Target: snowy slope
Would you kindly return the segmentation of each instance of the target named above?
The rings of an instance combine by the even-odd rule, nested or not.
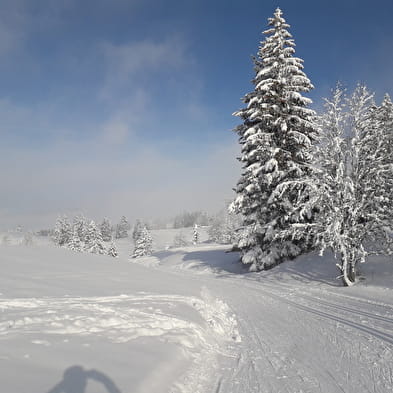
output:
[[[225,246],[204,245],[159,251],[152,257],[130,262],[125,253],[116,259],[108,257],[77,253],[36,242],[35,246],[0,246],[0,261],[3,273],[0,278],[0,387],[4,393],[51,392],[98,393],[165,392],[391,392],[393,388],[393,294],[391,280],[393,269],[392,261],[378,260],[363,267],[364,281],[352,288],[341,288],[332,261],[312,255],[285,264],[264,273],[247,273],[237,262],[238,256],[234,253],[225,253]]]
[[[88,378],[87,393],[106,391],[136,392],[197,391],[199,384],[204,391],[208,387],[199,380],[200,375],[206,375],[206,384],[210,383],[218,356],[232,356],[232,344],[238,340],[236,321],[225,303],[213,297],[202,283],[189,284],[175,276],[130,262],[125,259],[76,253],[52,246],[2,246],[0,250],[2,270],[0,306],[1,311],[0,330],[1,349],[0,354],[0,380],[2,392],[13,393],[59,391],[50,389],[62,381],[63,373],[67,371],[63,384],[72,392],[86,392],[76,388]],[[100,380],[99,374],[112,388],[107,389]],[[93,375],[89,370],[98,370]]]

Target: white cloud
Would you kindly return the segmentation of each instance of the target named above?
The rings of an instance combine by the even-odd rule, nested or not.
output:
[[[97,142],[106,144],[107,143],[111,145],[118,145],[124,143],[128,140],[136,135],[137,131],[136,131],[143,123],[144,116],[147,116],[149,98],[146,92],[138,88],[131,96],[124,100],[117,103],[117,106],[114,112],[101,128],[102,132],[98,137]]]
[[[130,77],[140,70],[147,70],[151,69],[155,70],[167,67],[174,68],[180,67],[186,65],[185,46],[184,41],[177,37],[171,37],[159,42],[148,40],[133,42],[121,45],[117,45],[108,42],[102,44],[102,51],[106,60],[112,69],[116,69],[117,73],[120,74],[120,78]]]
[[[125,84],[129,88],[138,88],[145,82],[154,79],[153,75],[158,73],[179,70],[192,62],[191,57],[186,54],[187,48],[184,40],[179,37],[173,36],[159,41],[146,40],[131,42],[125,44],[117,45],[109,42],[101,43],[99,49],[106,65],[106,79],[103,87],[100,93],[100,97],[104,99],[116,97]]]

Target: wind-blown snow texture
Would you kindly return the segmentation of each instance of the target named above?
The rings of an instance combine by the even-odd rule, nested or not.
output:
[[[239,262],[237,253],[225,253],[225,247],[205,244],[156,252],[153,256],[130,261],[128,247],[130,242],[124,238],[118,243],[119,258],[75,252],[47,244],[38,245],[34,238],[35,246],[0,245],[0,262],[3,270],[0,279],[0,391],[10,393],[53,393],[204,392],[391,392],[393,385],[393,319],[392,262],[381,258],[363,266],[363,280],[352,288],[342,288],[335,278],[336,269],[329,256],[322,258],[311,255],[281,265],[272,270],[260,273],[248,273]]]

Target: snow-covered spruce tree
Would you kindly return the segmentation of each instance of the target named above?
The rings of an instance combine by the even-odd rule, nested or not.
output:
[[[73,233],[75,230],[79,237],[81,244],[82,249],[84,248],[84,244],[86,241],[86,236],[88,224],[86,217],[81,214],[74,217],[73,222],[72,229],[73,227]]]
[[[325,112],[321,118],[322,136],[320,150],[320,160],[321,172],[317,178],[320,198],[319,233],[318,237],[323,251],[329,246],[340,259],[338,266],[342,273],[344,285],[352,285],[356,278],[357,264],[365,261],[371,247],[377,243],[381,246],[377,253],[388,252],[388,232],[390,211],[387,202],[390,198],[386,184],[393,175],[391,165],[386,165],[386,160],[391,160],[386,154],[386,135],[383,124],[378,120],[381,111],[373,104],[373,97],[364,86],[358,86],[350,98],[345,98],[341,87],[336,88],[331,99],[325,101]]]
[[[243,166],[243,172],[236,188],[237,196],[230,209],[243,217],[243,226],[238,246],[242,253],[242,262],[250,265],[250,270],[263,270],[308,251],[313,246],[313,235],[310,224],[313,220],[315,208],[310,193],[313,181],[311,164],[311,155],[317,134],[317,128],[314,122],[315,112],[308,107],[312,100],[302,96],[301,92],[309,92],[313,87],[303,70],[303,60],[294,57],[294,42],[280,9],[276,9],[273,17],[269,19],[269,29],[263,33],[267,36],[260,47],[254,62],[255,67],[254,90],[243,98],[247,107],[233,114],[242,118],[243,123],[236,128],[241,146],[241,155],[239,159]]]
[[[364,228],[365,240],[368,252],[374,252],[378,254],[389,253],[392,230],[393,172],[392,141],[392,122],[393,118],[392,105],[387,95],[380,106],[368,105],[368,100],[372,102],[372,98],[368,99],[371,95],[364,86],[359,85],[348,100],[350,113],[354,136],[352,140],[350,152],[352,175],[355,186],[356,199],[361,210],[361,221],[364,221]]]
[[[103,241],[108,242],[112,240],[112,228],[109,220],[105,218],[104,218],[101,224],[100,225],[100,230]]]
[[[54,227],[53,239],[55,243],[56,244],[60,246],[66,246],[70,242],[72,234],[71,226],[69,222],[68,218],[65,214],[64,216],[58,218],[56,222],[55,229]]]
[[[79,252],[82,252],[84,248],[84,244],[82,243],[78,232],[78,228],[75,226],[74,225],[72,236],[70,241],[68,244],[68,248],[71,250]]]
[[[113,240],[114,239],[112,239],[107,251],[107,255],[114,257],[118,257],[118,254],[116,246]]]
[[[103,241],[100,230],[97,227],[94,221],[91,221],[87,228],[86,237],[85,250],[88,252],[96,254],[106,254],[106,248]]]
[[[196,224],[195,223],[193,230],[193,244],[195,245],[199,243],[199,239],[200,237],[198,229],[198,225]]]
[[[152,239],[151,235],[149,231],[145,226],[142,230],[140,235],[137,239],[135,243],[134,252],[133,250],[132,258],[136,258],[151,255],[153,251],[152,246]]]
[[[142,224],[141,220],[137,219],[133,228],[132,236],[134,243],[134,245],[139,237],[140,237],[144,227],[143,222]]]
[[[128,230],[130,229],[130,225],[128,222],[127,218],[124,216],[122,216],[119,223],[116,227],[115,237],[118,239],[123,238],[127,238],[128,236]]]

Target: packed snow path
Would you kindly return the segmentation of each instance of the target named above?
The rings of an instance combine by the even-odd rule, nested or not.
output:
[[[236,360],[229,369],[223,369],[216,385],[216,392],[289,392],[346,392],[393,392],[393,294],[391,288],[382,291],[385,302],[350,295],[350,289],[339,287],[340,283],[334,280],[335,270],[328,268],[327,274],[331,272],[331,282],[327,284],[300,278],[304,277],[300,265],[296,274],[286,272],[287,266],[278,267],[276,272],[272,271],[261,274],[232,275],[223,273],[237,269],[230,256],[220,262],[203,258],[199,264],[188,254],[169,256],[169,264],[176,266],[172,261],[190,261],[189,265],[194,272],[211,273],[215,278],[208,287],[235,311],[242,341]],[[183,262],[177,266],[188,267]],[[215,254],[206,249],[207,254]],[[211,281],[211,276],[203,279]],[[212,269],[207,268],[210,262]]]
[[[393,302],[391,285],[342,288],[334,278],[336,272],[332,262],[317,260],[312,256],[285,264],[265,273],[246,273],[237,262],[237,254],[226,254],[219,245],[161,251],[153,257],[130,262],[127,258],[114,259],[51,248],[3,248],[0,253],[5,274],[1,277],[0,316],[0,372],[1,390],[8,393],[43,392],[60,392],[63,385],[78,393],[163,393],[228,393],[361,392],[384,393],[393,391]]]
[[[357,300],[345,300],[345,307],[340,297],[327,292],[307,294],[295,289],[260,283],[263,288],[254,288],[250,285],[240,289],[236,300],[232,299],[230,303],[236,310],[244,345],[241,351],[232,377],[228,374],[224,379],[227,385],[221,391],[244,392],[388,392],[393,388],[392,361],[393,337],[393,313],[391,308],[374,303],[363,304]]]

